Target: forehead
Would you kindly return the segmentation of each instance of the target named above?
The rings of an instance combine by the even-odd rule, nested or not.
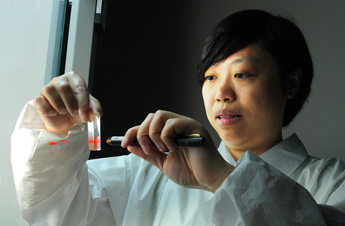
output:
[[[215,70],[219,68],[221,66],[245,65],[258,68],[265,67],[270,67],[277,68],[278,65],[275,59],[258,45],[250,45],[246,47],[231,55],[220,63],[217,63],[210,67],[206,72],[211,70]]]

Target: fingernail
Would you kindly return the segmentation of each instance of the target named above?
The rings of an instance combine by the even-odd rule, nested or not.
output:
[[[57,112],[54,110],[50,110],[46,113],[45,114],[45,115],[50,116],[55,116]]]
[[[146,155],[149,155],[150,151],[148,147],[149,146],[143,145],[141,145],[141,146],[143,150]]]
[[[122,140],[121,145],[123,148],[125,144],[126,145],[128,139],[126,137]]]
[[[59,108],[59,113],[62,114],[66,114],[67,112],[65,108],[61,108],[60,110]]]
[[[83,122],[88,122],[88,114],[86,113],[82,113],[82,114],[81,118]]]
[[[162,152],[166,151],[165,150],[165,145],[163,145],[163,144],[159,142],[155,144],[158,149]]]
[[[171,151],[171,153],[174,152],[173,147],[168,145],[167,147],[170,153]]]
[[[73,112],[73,116],[76,117],[78,117],[79,113],[78,110],[74,110]]]

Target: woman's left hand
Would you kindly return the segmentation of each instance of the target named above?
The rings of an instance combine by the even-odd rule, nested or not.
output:
[[[149,114],[140,126],[133,127],[126,132],[125,137],[122,143],[122,147],[127,147],[130,152],[146,160],[160,169],[165,175],[176,183],[189,188],[196,188],[215,192],[222,183],[235,168],[227,163],[218,152],[207,130],[198,122],[190,118],[170,112],[160,110],[155,113]],[[206,138],[206,145],[201,147],[181,146],[177,146],[173,138],[182,134],[199,134]],[[141,147],[129,146],[136,137]],[[156,146],[157,148],[153,147],[152,141]],[[164,152],[169,149],[169,153]]]

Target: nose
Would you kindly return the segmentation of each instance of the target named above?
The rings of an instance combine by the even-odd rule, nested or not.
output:
[[[220,82],[217,90],[216,97],[215,97],[217,102],[232,102],[236,100],[236,94],[234,89],[233,84],[232,84],[228,81],[223,81],[221,82]]]

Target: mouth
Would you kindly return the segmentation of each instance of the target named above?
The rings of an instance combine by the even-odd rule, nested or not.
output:
[[[215,117],[218,125],[221,126],[227,126],[235,123],[239,121],[243,118],[243,115],[242,115],[237,112],[227,109],[221,109],[216,112]]]
[[[222,115],[220,116],[215,117],[218,119],[230,118],[233,118],[242,117],[242,115]]]

